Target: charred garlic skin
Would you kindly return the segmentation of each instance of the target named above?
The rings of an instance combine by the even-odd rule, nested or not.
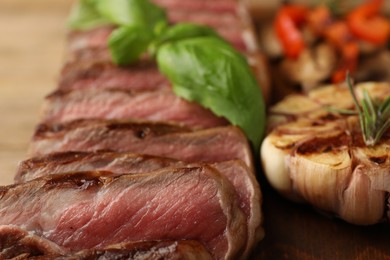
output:
[[[357,115],[346,115],[329,112],[329,107],[340,109],[354,109],[354,104],[346,86],[330,85],[310,92],[306,95],[299,95],[289,96],[271,108],[268,124],[268,134],[261,147],[261,159],[265,175],[271,185],[285,197],[294,201],[304,201],[323,211],[333,214],[350,223],[358,225],[370,225],[390,220],[388,195],[390,191],[390,134],[388,130],[377,145],[370,147],[365,145]],[[375,99],[384,99],[390,95],[390,83],[363,83],[356,86],[355,90],[358,98],[362,97],[365,89]],[[308,104],[304,110],[300,104]]]

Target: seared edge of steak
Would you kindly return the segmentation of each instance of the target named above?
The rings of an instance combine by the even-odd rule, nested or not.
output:
[[[208,166],[185,168],[169,168],[145,174],[113,176],[106,172],[88,172],[60,175],[51,175],[25,183],[1,188],[0,193],[0,224],[14,224],[25,228],[71,250],[79,250],[87,248],[104,248],[109,245],[126,241],[173,239],[193,239],[201,241],[216,259],[231,259],[241,254],[245,247],[246,235],[246,220],[243,213],[239,208],[237,195],[231,183],[217,171]],[[141,196],[144,202],[136,200]],[[168,194],[175,199],[167,198]],[[124,215],[123,209],[127,209]]]
[[[46,239],[30,233],[23,229],[16,226],[8,225],[0,226],[0,259],[33,259],[37,260],[52,259],[71,259],[75,260],[80,259],[135,259],[144,259],[159,260],[164,259],[177,260],[182,259],[186,260],[197,259],[205,259],[209,260],[213,259],[210,254],[201,243],[191,240],[167,241],[145,241],[121,243],[109,246],[102,249],[96,249],[84,250],[77,252],[71,252]]]
[[[60,255],[64,254],[68,252],[67,250],[48,240],[44,238],[35,235],[31,233],[16,226],[10,225],[0,225],[0,259],[11,259],[15,258],[19,259],[23,259],[35,256],[54,255]]]
[[[206,128],[227,125],[228,121],[225,118],[216,116],[212,111],[203,107],[195,102],[191,102],[177,96],[169,89],[149,91],[135,91],[120,89],[81,89],[77,90],[58,90],[47,97],[41,111],[41,120],[44,122],[68,122],[73,120],[93,118],[138,120],[159,121],[174,123],[191,127],[202,128]]]
[[[147,172],[167,167],[183,167],[198,166],[202,164],[194,163],[190,164],[172,159],[136,154],[127,153],[101,152],[70,152],[50,154],[46,156],[33,158],[20,163],[17,175],[16,180],[20,182],[24,182],[39,177],[52,174],[64,174],[76,171],[85,171],[98,170],[109,171],[116,175],[128,173],[134,174]],[[219,171],[222,175],[226,176],[236,189],[240,203],[240,207],[247,217],[248,231],[247,249],[245,255],[250,252],[253,247],[264,235],[262,224],[261,205],[262,201],[260,187],[253,172],[240,160],[229,161],[210,164],[208,165]]]
[[[86,151],[109,150],[120,152],[128,152],[146,154],[172,158],[188,162],[217,162],[238,159],[242,160],[250,169],[254,171],[253,159],[249,143],[242,131],[238,128],[233,126],[228,126],[195,131],[185,128],[167,124],[159,123],[152,123],[117,121],[93,120],[82,120],[63,124],[43,124],[38,127],[30,146],[30,153],[33,157],[55,152],[76,151]]]

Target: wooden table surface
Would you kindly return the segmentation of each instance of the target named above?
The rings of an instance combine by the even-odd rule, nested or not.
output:
[[[14,173],[18,162],[26,158],[26,152],[30,138],[37,123],[39,112],[44,96],[55,88],[56,82],[63,59],[66,29],[65,22],[72,0],[0,0],[0,112],[1,116],[0,139],[0,186],[12,183]],[[254,259],[365,259],[390,259],[390,225],[386,224],[369,227],[357,227],[328,217],[306,206],[296,205],[281,198],[267,186],[263,182],[265,224],[266,236],[256,249],[252,257]]]

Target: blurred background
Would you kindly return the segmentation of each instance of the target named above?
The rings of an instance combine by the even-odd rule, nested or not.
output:
[[[55,88],[56,81],[61,67],[65,43],[66,27],[66,18],[73,0],[0,0],[0,7],[0,115],[1,119],[0,136],[0,185],[12,183],[15,170],[18,162],[27,158],[27,147],[37,122],[39,110],[45,95]]]

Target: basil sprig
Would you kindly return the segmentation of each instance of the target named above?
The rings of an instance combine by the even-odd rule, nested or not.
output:
[[[146,51],[157,36],[160,28],[166,27],[168,22],[165,11],[161,8],[153,4],[148,0],[81,0],[79,4],[74,8],[70,18],[70,27],[74,29],[84,30],[96,26],[104,24],[113,24],[119,26],[111,33],[108,43],[113,62],[119,65],[126,65],[135,62]]]
[[[157,55],[157,61],[161,72],[169,78],[173,85],[173,90],[175,94],[188,100],[194,101],[211,110],[217,115],[227,118],[233,125],[237,125],[241,127],[256,148],[259,148],[265,125],[265,108],[262,94],[258,85],[245,58],[228,44],[220,39],[213,37],[200,37],[198,38],[191,38],[179,41],[166,43],[159,48]]]
[[[68,22],[68,26],[72,29],[79,30],[86,30],[112,23],[100,14],[92,0],[81,0],[77,5],[73,6]]]
[[[106,21],[119,26],[111,35],[108,43],[114,63],[121,65],[129,64],[134,62],[147,52],[152,57],[156,57],[160,71],[169,78],[173,86],[173,90],[175,94],[187,100],[196,102],[209,109],[219,116],[225,117],[234,125],[241,127],[253,145],[256,151],[258,151],[265,127],[265,107],[261,90],[245,58],[219,36],[215,31],[208,27],[198,25],[183,23],[168,27],[168,22],[164,11],[147,0],[81,0],[84,10],[78,13],[79,17],[73,15],[73,22],[74,28],[84,28],[86,23],[93,24],[92,17],[96,18],[95,22]]]

